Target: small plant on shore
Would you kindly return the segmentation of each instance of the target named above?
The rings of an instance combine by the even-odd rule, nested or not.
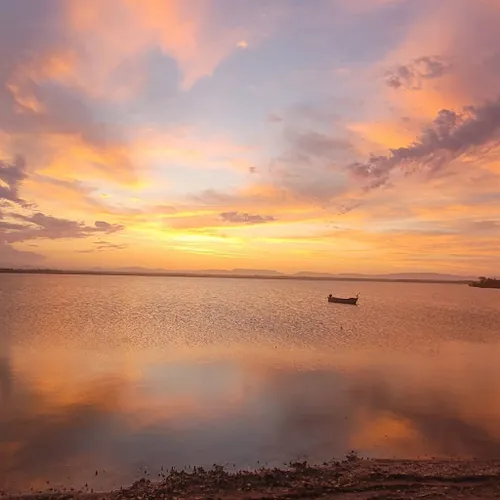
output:
[[[350,463],[359,461],[360,459],[359,453],[354,450],[350,450],[346,455],[345,461]]]
[[[304,470],[308,468],[308,464],[307,460],[302,461],[304,462],[295,461],[291,461],[289,464],[289,465],[292,469],[299,470]]]

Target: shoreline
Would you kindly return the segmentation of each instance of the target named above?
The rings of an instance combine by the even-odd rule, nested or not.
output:
[[[500,459],[492,460],[400,460],[360,459],[353,455],[340,462],[333,462],[319,466],[310,466],[306,462],[291,464],[289,468],[262,469],[254,471],[226,472],[223,467],[217,466],[210,470],[196,468],[191,472],[173,470],[163,475],[157,480],[142,479],[127,487],[107,492],[61,490],[24,494],[0,493],[1,500],[127,500],[132,499],[223,500],[264,500],[328,499],[351,500],[424,498],[428,500],[436,498],[489,499],[500,497]]]
[[[211,273],[195,272],[138,272],[67,270],[45,269],[16,269],[0,268],[0,275],[12,274],[17,275],[50,275],[89,276],[121,276],[163,278],[214,278],[237,279],[266,280],[299,281],[349,282],[397,283],[420,284],[437,284],[468,285],[473,281],[469,279],[458,280],[405,278],[363,277],[319,276],[308,276],[252,274]]]

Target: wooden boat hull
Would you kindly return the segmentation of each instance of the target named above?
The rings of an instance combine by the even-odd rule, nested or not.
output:
[[[345,298],[329,297],[328,300],[329,303],[334,303],[352,305],[357,305],[358,298],[357,297],[349,298]]]

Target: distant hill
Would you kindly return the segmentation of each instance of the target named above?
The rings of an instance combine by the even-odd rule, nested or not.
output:
[[[0,273],[12,272],[17,273],[68,274],[120,275],[128,275],[170,277],[204,277],[274,279],[285,279],[357,281],[389,281],[422,282],[470,282],[476,280],[476,276],[465,276],[436,273],[397,273],[377,274],[341,273],[337,274],[302,271],[294,274],[286,274],[275,270],[255,269],[209,270],[181,270],[171,271],[163,269],[156,269],[137,267],[127,267],[108,269],[95,267],[91,269],[70,270],[66,269],[0,268]]]
[[[100,267],[94,267],[88,270],[91,272],[102,273],[106,274],[107,273],[115,273],[138,274],[157,274],[168,273],[168,271],[164,269],[158,268],[147,268],[134,266],[132,267],[125,267],[109,269],[104,268]]]
[[[302,277],[330,277],[341,276],[339,275],[331,274],[331,273],[311,272],[306,271],[302,271],[300,272],[295,273],[291,276]]]
[[[285,274],[281,272],[275,270],[257,269],[234,269],[230,270],[209,270],[191,271],[191,273],[196,274],[203,274],[232,275],[236,275],[240,276],[249,275],[254,276],[258,275],[265,276],[285,276]]]
[[[383,276],[389,279],[413,279],[436,280],[461,281],[465,280],[476,279],[474,276],[467,276],[447,274],[435,273],[390,273],[388,274],[378,276]]]
[[[465,276],[448,274],[434,273],[398,273],[376,274],[342,273],[334,274],[302,271],[294,274],[293,276],[304,278],[308,277],[319,278],[342,279],[350,279],[363,280],[365,279],[376,280],[380,279],[385,280],[404,280],[455,281],[467,281],[475,279],[475,276]]]

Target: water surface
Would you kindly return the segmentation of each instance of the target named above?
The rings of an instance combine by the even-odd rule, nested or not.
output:
[[[0,489],[15,491],[54,486],[108,488],[129,483],[146,472],[157,475],[161,467],[222,464],[237,468],[280,465],[291,460],[306,458],[314,462],[343,457],[352,448],[369,457],[498,457],[500,453],[500,292],[455,285],[185,278],[86,276],[0,275]],[[361,292],[359,307],[327,304],[327,293],[349,296]]]

